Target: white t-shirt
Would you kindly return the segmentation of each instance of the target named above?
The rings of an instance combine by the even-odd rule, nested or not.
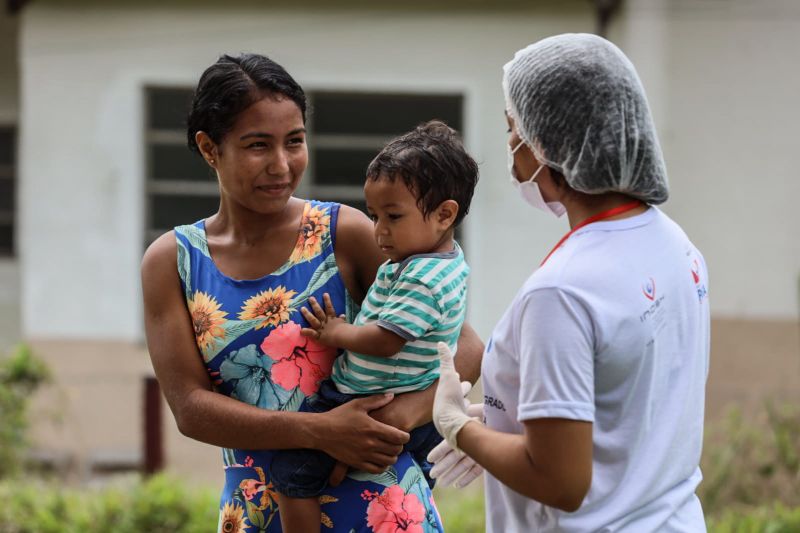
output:
[[[596,222],[578,230],[525,283],[494,330],[484,355],[482,369],[486,424],[497,431],[522,434],[522,421],[540,418],[563,418],[593,422],[593,467],[591,487],[579,510],[570,514],[541,504],[510,489],[486,473],[487,532],[504,533],[538,531],[594,532],[705,532],[703,512],[694,491],[702,478],[699,468],[703,429],[705,384],[709,365],[709,332],[708,279],[704,259],[677,224],[656,208],[623,220]]]

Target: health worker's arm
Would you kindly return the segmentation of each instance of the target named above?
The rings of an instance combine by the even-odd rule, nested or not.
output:
[[[516,395],[513,415],[524,426],[521,434],[504,433],[488,427],[468,417],[461,396],[459,378],[449,362],[444,348],[440,366],[440,385],[441,395],[437,395],[435,408],[437,429],[454,445],[466,453],[504,484],[521,494],[547,505],[570,512],[578,509],[589,490],[592,480],[594,400],[594,335],[591,317],[584,305],[576,298],[558,289],[535,289],[516,303],[511,315],[519,325],[503,345],[516,351],[515,358],[498,352],[491,364],[516,365],[521,380],[517,391],[500,391],[498,383],[485,383],[484,387],[497,390],[496,394]],[[484,408],[489,419],[497,407],[487,404]]]
[[[501,433],[475,421],[468,422],[457,435],[457,443],[460,449],[471,457],[502,483],[521,494],[549,506],[569,512],[578,510],[591,485],[592,471],[592,423],[588,422],[554,418],[524,421],[524,434]]]

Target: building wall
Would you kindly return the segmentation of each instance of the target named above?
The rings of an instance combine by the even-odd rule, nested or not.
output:
[[[44,358],[55,377],[55,382],[36,395],[32,411],[34,448],[38,454],[64,469],[71,483],[85,483],[100,479],[92,469],[115,457],[134,462],[142,458],[144,377],[153,375],[146,349],[140,344],[109,341],[34,341],[32,346],[36,354]],[[720,424],[731,409],[739,409],[748,420],[763,417],[764,402],[800,405],[800,329],[796,322],[731,319],[715,319],[712,324],[712,360],[707,388],[706,421],[712,426]],[[220,486],[223,478],[219,449],[190,439],[180,434],[168,407],[163,404],[163,417],[165,460],[169,472],[194,482]],[[473,401],[480,401],[482,396],[479,386],[472,394]]]
[[[466,230],[467,246],[477,251],[469,256],[475,272],[490,272],[496,252],[521,254],[515,270],[501,279],[474,277],[472,287],[474,300],[484,302],[473,310],[473,320],[485,334],[527,271],[562,228],[555,221],[544,221],[533,233],[533,244],[522,252],[512,250],[508,228],[527,224],[527,214],[507,186],[505,166],[505,128],[500,80],[500,66],[529,41],[555,31],[592,30],[591,10],[480,14],[433,13],[422,18],[414,12],[392,14],[358,11],[306,13],[275,10],[194,10],[190,13],[153,8],[62,10],[37,1],[26,8],[21,43],[23,62],[22,85],[24,93],[21,183],[23,206],[20,243],[25,271],[22,288],[24,333],[29,337],[140,339],[142,334],[138,274],[143,238],[142,86],[153,83],[191,85],[220,53],[256,49],[282,62],[307,89],[457,90],[466,93],[465,127],[468,146],[482,165],[483,177]],[[93,305],[75,307],[91,291]],[[496,212],[513,212],[509,220],[500,220]],[[46,321],[38,313],[46,305],[51,310]],[[47,158],[38,156],[41,145],[48,146]]]
[[[21,256],[26,273],[22,281],[23,327],[26,337],[141,339],[138,269],[143,239],[142,86],[149,83],[192,85],[204,67],[223,51],[257,50],[273,55],[308,88],[459,90],[466,94],[466,142],[481,164],[482,178],[466,231],[473,273],[470,319],[485,336],[520,283],[563,231],[563,222],[527,209],[506,184],[500,67],[520,47],[540,37],[563,31],[589,31],[594,27],[590,9],[426,15],[359,11],[303,13],[274,10],[192,10],[192,14],[155,8],[81,11],[34,2],[26,10],[21,38],[23,103],[21,166]],[[792,144],[800,112],[793,99],[800,89],[800,71],[792,67],[791,45],[800,26],[800,5],[782,0],[771,0],[772,9],[745,9],[746,3],[644,1],[636,3],[615,23],[613,37],[637,61],[652,101],[670,172],[672,198],[663,208],[684,227],[706,256],[712,276],[712,305],[715,316],[773,319],[797,319],[800,240],[795,237],[800,218],[792,203],[800,192],[800,180],[794,179]],[[492,275],[494,257],[513,256],[501,276]],[[89,287],[93,290],[92,305],[73,312]],[[38,309],[51,309],[47,320],[42,320]],[[528,233],[520,245],[519,230]]]
[[[500,83],[501,67],[517,49],[551,33],[594,30],[588,2],[495,12],[318,10],[312,13],[260,7],[163,9],[153,3],[137,8],[63,8],[42,0],[25,7],[20,38],[22,108],[21,169],[21,309],[23,334],[57,371],[58,381],[36,405],[46,412],[54,397],[66,412],[61,423],[44,421],[36,425],[39,447],[65,445],[82,465],[103,449],[136,451],[141,438],[140,379],[151,372],[143,345],[138,274],[144,231],[143,87],[150,84],[192,86],[202,70],[224,52],[259,51],[283,63],[306,89],[462,91],[465,95],[465,142],[481,166],[481,180],[466,227],[466,247],[472,268],[470,320],[484,339],[524,279],[565,230],[564,222],[527,208],[509,186],[505,164],[506,129]],[[790,60],[800,23],[793,0],[718,2],[706,0],[641,0],[629,3],[612,27],[612,37],[636,63],[650,98],[670,172],[672,198],[663,209],[683,226],[705,255],[711,272],[711,299],[714,317],[708,414],[713,420],[731,405],[756,406],[766,395],[797,399],[800,356],[798,333],[799,216],[792,203],[800,191],[792,162],[800,76]],[[168,416],[168,459],[174,470],[195,479],[218,480],[218,452],[179,436]]]
[[[653,108],[670,176],[671,198],[663,209],[685,229],[706,258],[710,274],[710,299],[713,317],[711,366],[707,392],[709,420],[717,420],[733,405],[752,413],[763,407],[765,399],[800,402],[800,235],[800,212],[794,207],[800,192],[795,153],[800,109],[795,99],[800,92],[800,71],[795,66],[800,25],[800,4],[792,0],[718,2],[711,0],[640,0],[625,3],[626,8],[613,27],[613,34],[638,67]]]
[[[523,254],[514,276],[472,280],[473,319],[484,336],[523,278],[526,268],[562,229],[555,221],[545,220],[532,236],[539,244],[522,252],[492,247],[498,233],[527,224],[523,205],[509,191],[505,167],[506,126],[500,80],[501,66],[519,48],[554,31],[591,31],[594,22],[588,5],[494,14],[439,12],[420,17],[420,12],[320,11],[316,13],[248,8],[167,10],[149,5],[145,9],[59,8],[43,0],[31,3],[24,12],[21,37],[23,118],[21,185],[23,206],[20,243],[24,275],[22,281],[22,317],[25,336],[56,371],[59,380],[37,399],[37,412],[48,413],[55,397],[64,412],[61,421],[43,415],[36,427],[37,447],[59,457],[67,456],[81,473],[95,460],[111,452],[135,457],[141,438],[141,380],[151,371],[143,348],[138,272],[142,249],[144,222],[143,87],[151,84],[191,86],[220,53],[252,50],[268,54],[286,66],[306,89],[450,91],[464,92],[466,145],[481,164],[483,178],[465,231],[473,272],[492,272],[496,252]],[[180,436],[168,416],[168,461],[172,469],[192,479],[217,480],[220,476],[218,451]],[[514,213],[500,226],[496,212]],[[47,157],[41,157],[40,147],[47,146]]]
[[[32,348],[38,356],[43,357],[56,380],[37,394],[31,410],[32,432],[35,453],[65,475],[69,483],[84,484],[104,481],[102,471],[114,465],[134,466],[143,460],[144,421],[144,379],[153,374],[146,348],[140,344],[109,341],[32,341]],[[162,406],[164,459],[170,472],[193,481],[219,485],[224,481],[220,449],[186,438],[179,432],[165,402]]]
[[[627,9],[614,31],[639,68],[653,105],[671,182],[671,198],[663,209],[679,222],[704,254],[709,267],[712,312],[716,317],[797,321],[800,301],[800,214],[795,205],[800,193],[796,159],[797,124],[800,120],[800,107],[795,103],[800,90],[800,69],[796,69],[800,15],[800,3],[790,0],[716,2],[712,0],[641,0],[626,3]]]

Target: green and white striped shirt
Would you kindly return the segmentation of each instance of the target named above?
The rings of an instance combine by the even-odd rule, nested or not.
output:
[[[360,326],[374,323],[395,333],[408,341],[398,353],[388,358],[347,351],[336,359],[331,376],[339,391],[348,394],[368,394],[382,392],[403,392],[426,389],[439,377],[438,341],[445,342],[455,353],[457,340],[465,318],[466,302],[466,282],[469,270],[460,247],[455,243],[452,252],[422,254],[410,256],[400,263],[386,262],[378,270],[375,281],[368,291],[354,324]]]

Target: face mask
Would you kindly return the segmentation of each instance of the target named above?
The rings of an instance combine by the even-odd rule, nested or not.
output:
[[[513,150],[507,144],[507,163],[510,179],[513,186],[517,189],[524,200],[530,205],[546,212],[550,212],[557,217],[561,217],[566,211],[565,206],[559,202],[546,202],[543,197],[537,183],[534,181],[538,174],[544,167],[542,164],[529,179],[524,182],[519,182],[514,175],[513,169],[514,161],[513,157],[516,152],[523,144],[522,140]]]

